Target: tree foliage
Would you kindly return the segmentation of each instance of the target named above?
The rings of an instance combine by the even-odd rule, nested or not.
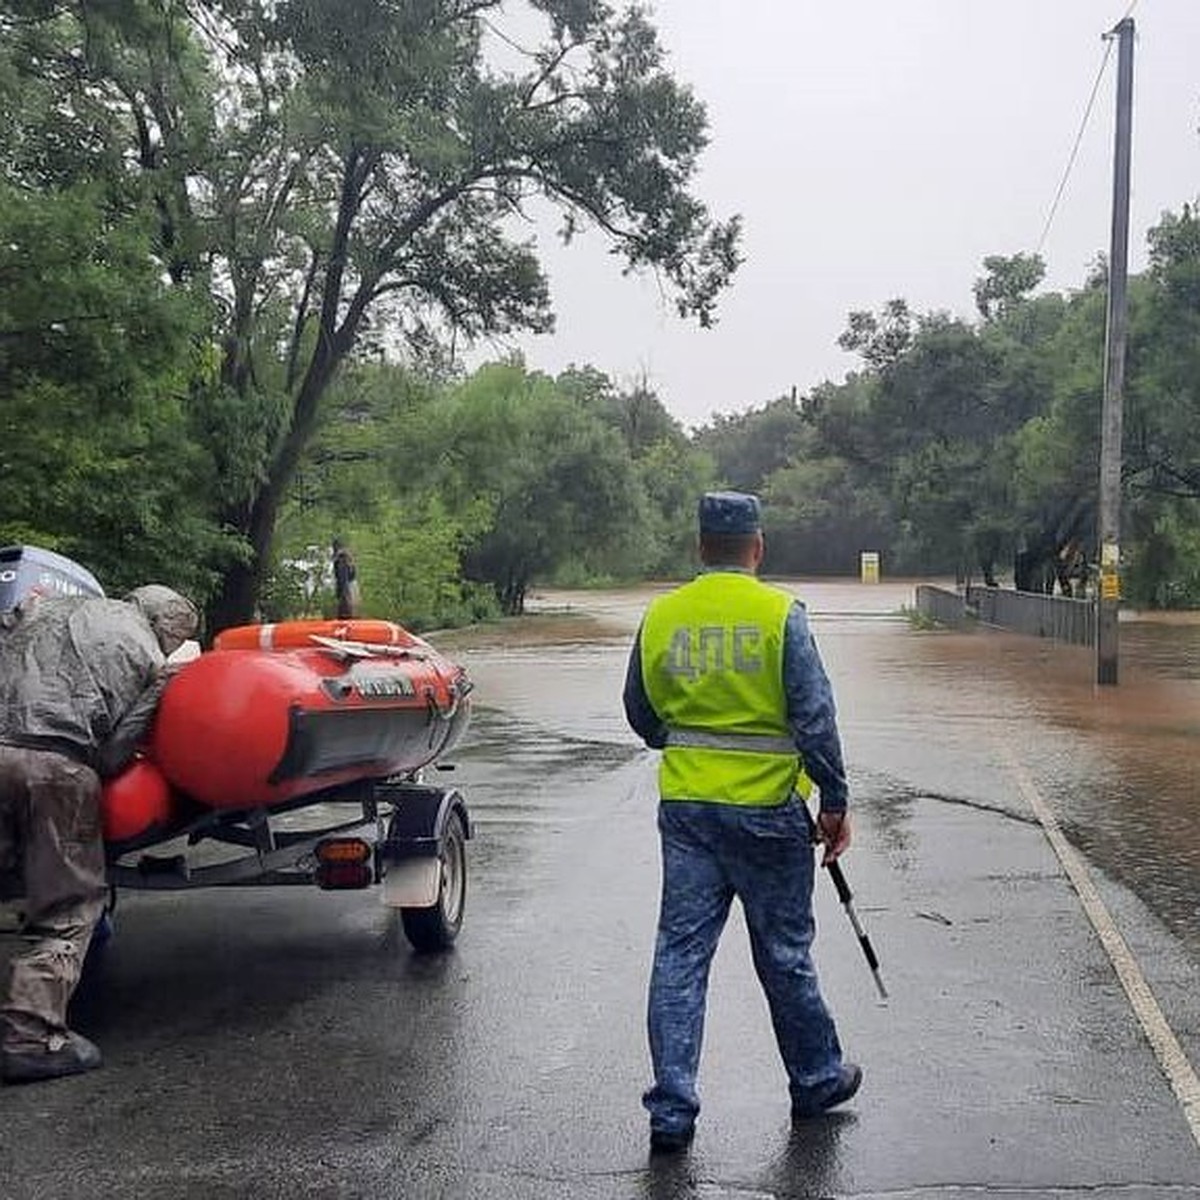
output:
[[[1043,280],[1045,273],[1045,263],[1039,255],[1017,254],[1012,256],[987,256],[983,261],[985,275],[979,278],[974,285],[974,296],[979,315],[986,322],[1007,320]]]
[[[803,427],[803,418],[795,400],[785,395],[759,408],[733,414],[717,414],[708,425],[697,431],[696,444],[711,455],[721,477],[727,485],[740,490],[757,491],[772,472],[787,466],[795,453],[797,439]]]
[[[768,567],[781,570],[853,570],[860,549],[882,549],[892,569],[1013,577],[1022,586],[1053,587],[1061,564],[1077,556],[1095,556],[1095,523],[1104,356],[1105,278],[1097,271],[1073,294],[1035,294],[1045,269],[1036,255],[988,256],[974,290],[979,323],[913,312],[903,299],[891,300],[879,313],[853,312],[839,344],[861,355],[862,368],[839,383],[823,383],[794,407],[792,428],[781,428],[777,411],[767,409],[716,422],[699,435],[728,483],[761,488],[768,498]],[[1200,604],[1195,532],[1200,520],[1200,223],[1189,206],[1166,217],[1150,232],[1150,269],[1130,282],[1131,328],[1125,399],[1123,534],[1126,591],[1134,602],[1159,605]]]
[[[556,212],[563,239],[596,229],[628,270],[654,271],[680,315],[708,325],[739,261],[739,223],[715,219],[693,193],[707,122],[698,98],[672,78],[645,12],[592,0],[276,0],[125,0],[0,0],[0,465],[5,473],[0,539],[38,541],[86,561],[112,589],[158,577],[208,600],[212,624],[323,607],[328,539],[337,532],[354,543],[369,608],[422,625],[520,606],[534,583],[684,574],[693,564],[695,495],[714,485],[760,490],[768,498],[769,570],[848,570],[862,548],[881,549],[891,569],[996,573],[1093,541],[1107,279],[1102,259],[1076,292],[1039,293],[1045,267],[1036,255],[988,256],[974,288],[976,320],[916,311],[902,298],[851,313],[840,343],[861,361],[847,378],[684,430],[644,379],[626,388],[586,365],[551,379],[510,360],[462,377],[450,348],[461,339],[552,327],[551,299],[529,231],[532,217]],[[1131,598],[1164,606],[1200,602],[1200,218],[1187,205],[1150,231],[1148,270],[1131,281],[1121,537]]]
[[[518,614],[533,582],[581,583],[688,571],[693,567],[695,497],[712,483],[711,466],[644,388],[625,395],[593,368],[572,369],[556,379],[530,371],[518,359],[481,367],[468,378],[434,383],[388,364],[358,365],[339,380],[329,397],[337,412],[316,433],[286,498],[267,593],[273,609],[326,608],[333,603],[325,565],[332,536],[343,536],[355,550],[367,611],[396,615],[418,628],[470,619],[494,610]],[[633,452],[616,417],[634,406],[665,418],[665,436]]]
[[[40,196],[0,182],[0,470],[5,478],[4,539],[41,544],[84,559],[117,590],[158,578],[202,594],[212,587],[217,566],[233,552],[204,503],[214,479],[214,466],[197,434],[212,363],[205,357],[204,310],[186,293],[165,287],[149,253],[147,233],[138,220],[110,207],[92,185],[74,184]]]
[[[406,345],[413,356],[431,355],[446,332],[470,337],[551,326],[550,299],[534,246],[519,233],[533,203],[558,210],[565,239],[586,226],[600,230],[630,270],[653,270],[681,313],[707,326],[738,262],[738,221],[716,221],[690,190],[707,133],[703,106],[669,74],[653,28],[638,7],[620,10],[598,0],[535,0],[538,40],[504,70],[493,52],[506,15],[499,0],[215,0],[191,7],[153,0],[117,5],[9,1],[0,8],[0,23],[13,40],[0,80],[14,94],[28,80],[38,85],[4,126],[15,173],[26,187],[51,188],[63,173],[118,191],[153,229],[157,262],[173,288],[202,289],[213,303],[212,342],[220,347],[219,385],[202,426],[218,476],[211,500],[220,524],[244,538],[247,554],[226,565],[212,611],[217,625],[249,616],[269,563],[277,520],[338,371],[363,351]]]
[[[518,363],[485,367],[452,393],[441,412],[448,481],[459,494],[486,496],[494,516],[488,528],[466,548],[466,574],[491,584],[505,613],[520,613],[531,581],[550,577],[571,560],[587,571],[603,571],[636,538],[644,523],[642,498],[631,463],[616,433],[574,399],[563,395],[548,377],[527,374]]]

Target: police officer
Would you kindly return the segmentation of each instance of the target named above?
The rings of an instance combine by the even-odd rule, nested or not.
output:
[[[734,491],[704,494],[699,503],[699,547],[703,570],[693,581],[654,600],[646,611],[628,662],[623,701],[628,722],[650,747],[663,749],[659,771],[662,896],[648,1001],[648,1026],[654,1081],[642,1098],[650,1116],[650,1151],[679,1152],[690,1146],[700,1105],[696,1088],[710,964],[735,894],[745,910],[755,968],[766,995],[790,1090],[793,1121],[814,1116],[851,1098],[861,1082],[861,1067],[844,1061],[835,1026],[821,995],[810,952],[813,935],[814,837],[824,845],[823,862],[836,859],[851,842],[846,783],[832,691],[801,604],[789,594],[756,579],[764,548],[758,497]],[[815,783],[820,793],[815,829],[805,803]]]
[[[128,762],[151,723],[168,676],[167,656],[197,632],[198,612],[188,599],[159,584],[137,588],[124,601],[101,598],[38,598],[20,609],[0,638],[0,875],[18,876],[24,898],[24,947],[11,962],[8,986],[0,998],[0,1078],[9,1084],[74,1075],[100,1065],[100,1052],[91,1041],[67,1027],[67,1011],[92,933],[103,910],[106,888],[100,805],[101,776],[115,774]]]

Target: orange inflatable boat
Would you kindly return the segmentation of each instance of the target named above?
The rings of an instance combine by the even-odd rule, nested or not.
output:
[[[201,809],[242,810],[277,806],[354,781],[414,774],[458,742],[469,721],[471,685],[464,670],[400,626],[383,620],[246,626],[222,632],[211,650],[181,668],[165,689],[145,756],[104,788],[105,838],[119,842],[169,828],[179,815]]]

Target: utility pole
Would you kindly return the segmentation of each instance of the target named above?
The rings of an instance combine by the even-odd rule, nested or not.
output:
[[[1120,522],[1123,402],[1127,336],[1127,290],[1134,32],[1134,21],[1127,17],[1108,36],[1118,38],[1118,63],[1111,240],[1110,244],[1104,385],[1101,438],[1098,523],[1100,576],[1096,615],[1097,685],[1116,685],[1118,681],[1118,618],[1120,595]]]

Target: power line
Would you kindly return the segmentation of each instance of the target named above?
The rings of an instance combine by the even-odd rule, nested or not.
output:
[[[1105,51],[1084,112],[1082,120],[1035,251],[1036,255],[1041,255],[1043,249],[1074,166],[1080,146],[1092,113],[1099,90],[1111,53],[1113,43],[1111,39],[1106,39]]]
[[[1040,256],[1044,247],[1071,174],[1096,101],[1100,86],[1112,51],[1113,39],[1112,35],[1105,35],[1105,50],[1071,151],[1035,251]],[[1131,17],[1140,0],[1132,0],[1118,25]]]

